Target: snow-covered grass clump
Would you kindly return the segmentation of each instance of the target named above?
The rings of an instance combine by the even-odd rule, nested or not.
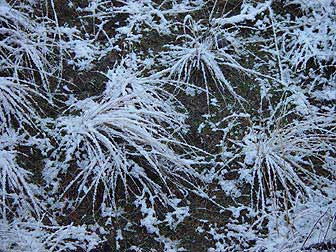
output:
[[[258,126],[252,127],[250,132],[243,139],[243,143],[239,144],[242,148],[244,159],[244,164],[252,169],[251,194],[253,200],[256,200],[256,205],[263,208],[267,200],[267,193],[275,205],[284,204],[295,205],[296,196],[300,195],[309,197],[313,193],[313,189],[321,189],[326,184],[332,183],[335,173],[335,168],[327,165],[335,152],[334,139],[335,141],[335,116],[333,112],[330,116],[326,114],[308,118],[303,121],[295,121],[283,127],[275,127],[271,129]],[[320,176],[326,172],[327,176]]]
[[[62,174],[64,165],[75,160],[79,170],[77,175],[69,184],[65,190],[78,183],[78,195],[76,195],[76,201],[80,202],[90,191],[94,191],[94,202],[100,184],[104,187],[103,202],[116,207],[116,195],[118,191],[126,196],[130,194],[140,194],[144,190],[153,195],[160,194],[164,195],[164,191],[169,192],[168,184],[185,175],[192,176],[194,173],[189,160],[185,159],[174,150],[174,146],[181,148],[186,144],[178,139],[178,133],[185,127],[184,122],[185,116],[177,111],[174,107],[175,98],[159,87],[155,86],[151,79],[138,77],[134,71],[120,64],[107,72],[106,89],[100,97],[81,100],[72,105],[65,113],[67,114],[57,119],[54,134],[58,141],[58,148],[54,154],[56,159],[59,153],[64,153],[64,160],[58,160],[57,168]]]

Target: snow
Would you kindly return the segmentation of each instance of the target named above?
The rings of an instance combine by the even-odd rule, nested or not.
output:
[[[286,0],[281,2],[273,1],[236,1],[170,0],[161,1],[145,0],[90,0],[86,2],[68,1],[62,7],[58,1],[0,1],[0,237],[0,252],[32,252],[97,251],[108,241],[119,251],[158,251],[171,252],[201,250],[212,252],[279,252],[296,252],[335,242],[336,176],[335,141],[336,137],[335,80],[336,17],[334,0]],[[63,16],[62,8],[67,8],[71,15]]]

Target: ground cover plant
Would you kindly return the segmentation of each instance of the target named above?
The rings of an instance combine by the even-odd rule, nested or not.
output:
[[[32,0],[16,1],[0,0],[0,223],[0,252],[70,252],[155,251],[230,252],[234,251],[271,252],[336,251],[336,2],[332,0],[262,0],[208,0],[111,0]]]

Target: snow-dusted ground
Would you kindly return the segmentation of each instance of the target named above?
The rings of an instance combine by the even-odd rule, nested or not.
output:
[[[0,252],[119,251],[268,252],[336,251],[336,68],[336,0],[266,0],[262,1],[246,0],[211,1],[199,0],[87,0],[38,0],[16,1],[0,0],[0,205]]]

